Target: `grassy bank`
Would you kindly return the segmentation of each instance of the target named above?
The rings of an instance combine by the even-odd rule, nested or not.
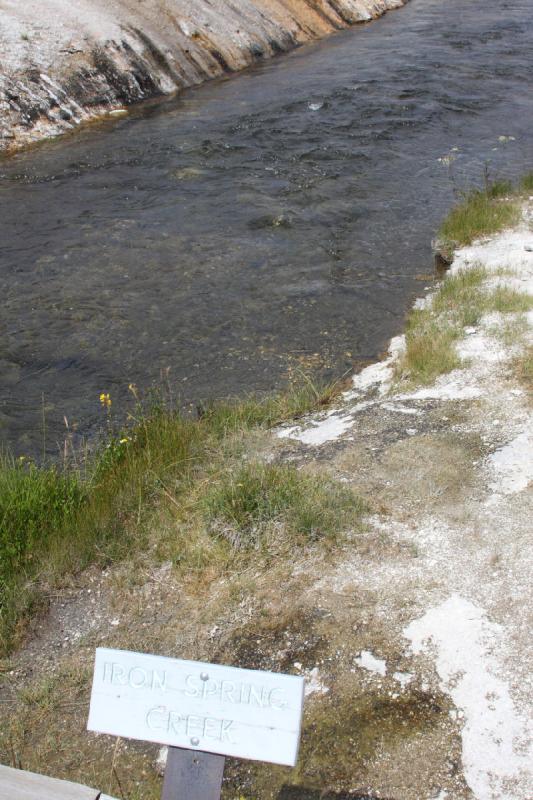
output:
[[[452,256],[454,248],[471,244],[475,239],[496,233],[506,228],[517,224],[520,218],[520,202],[523,197],[533,192],[533,173],[528,173],[515,186],[511,181],[503,180],[491,182],[487,181],[484,189],[476,189],[463,193],[459,201],[452,209],[442,223],[438,232],[439,247],[448,258]]]
[[[29,616],[56,583],[92,563],[109,564],[146,547],[154,529],[165,528],[165,538],[157,546],[184,570],[213,559],[230,562],[235,552],[267,547],[274,528],[295,543],[311,538],[332,538],[341,526],[356,522],[363,506],[347,492],[308,477],[293,468],[243,461],[249,440],[257,432],[327,404],[335,393],[334,387],[317,388],[306,379],[300,385],[275,396],[222,403],[204,409],[197,420],[160,406],[144,412],[140,407],[132,428],[110,436],[103,447],[80,466],[44,467],[4,457],[0,463],[0,644],[4,653],[17,642]],[[159,517],[170,511],[173,516],[172,532],[159,524]],[[333,511],[338,503],[342,513]]]
[[[450,246],[458,246],[471,244],[473,240],[482,236],[491,234],[517,223],[520,213],[519,205],[514,196],[514,190],[512,184],[506,181],[502,181],[493,184],[484,190],[473,190],[466,194],[460,203],[454,207],[442,224],[439,232],[442,239]]]
[[[416,308],[408,315],[406,327],[406,351],[396,366],[396,379],[412,386],[430,384],[439,376],[460,366],[461,361],[456,350],[456,343],[463,337],[465,328],[478,325],[483,316],[492,313],[509,316],[508,324],[502,333],[507,335],[507,344],[512,344],[522,330],[517,317],[533,308],[533,297],[505,286],[505,275],[500,273],[501,285],[494,286],[489,283],[490,278],[498,277],[498,273],[488,272],[484,267],[474,266],[447,277],[422,308]],[[509,181],[489,182],[483,190],[476,189],[464,194],[462,199],[450,212],[443,222],[438,233],[438,246],[448,260],[452,259],[454,250],[484,236],[491,235],[519,223],[524,199],[533,191],[533,173],[527,173],[516,186]],[[527,371],[527,365],[521,369]]]
[[[396,378],[412,385],[426,385],[432,383],[439,375],[444,374],[460,366],[461,362],[455,345],[464,335],[465,327],[478,325],[483,316],[492,313],[504,315],[519,315],[533,309],[533,297],[503,285],[493,287],[488,283],[490,275],[484,267],[475,266],[447,277],[434,295],[430,298],[424,308],[413,310],[407,319],[406,338],[406,349],[396,368]]]

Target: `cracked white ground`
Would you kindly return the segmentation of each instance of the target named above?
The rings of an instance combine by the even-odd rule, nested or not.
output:
[[[375,420],[389,413],[404,427],[416,455],[416,438],[429,435],[423,421],[428,414],[446,421],[451,410],[462,415],[461,423],[449,426],[449,436],[478,435],[487,453],[471,462],[473,478],[467,481],[458,498],[437,497],[426,470],[416,488],[420,496],[414,514],[408,496],[402,497],[407,478],[388,471],[395,503],[391,514],[373,518],[373,525],[399,543],[415,546],[418,558],[369,563],[365,556],[358,555],[337,566],[335,575],[322,579],[339,592],[359,584],[378,593],[389,630],[401,633],[406,653],[411,653],[423,677],[450,697],[461,727],[463,776],[469,793],[440,786],[429,796],[441,799],[466,796],[484,800],[529,800],[533,797],[531,729],[531,555],[533,455],[533,423],[526,391],[510,373],[510,363],[521,347],[502,344],[497,334],[498,319],[492,315],[475,328],[467,329],[458,349],[465,366],[438,379],[434,385],[406,394],[388,393],[395,359],[403,346],[403,336],[393,340],[389,359],[366,369],[353,380],[353,390],[345,395],[343,407],[314,418],[300,428],[279,429],[278,436],[297,440],[313,449],[312,458],[324,458],[327,447],[347,481],[351,481],[346,456],[336,457],[333,449],[349,440],[363,447],[371,413]],[[512,274],[493,279],[533,295],[533,236],[530,210],[526,209],[521,227],[457,252],[451,272],[478,263],[490,270],[510,270]],[[386,675],[386,661],[365,650],[356,659],[358,668]],[[533,343],[533,313],[525,315],[529,326],[521,346]],[[412,463],[406,463],[411,482],[418,479]]]

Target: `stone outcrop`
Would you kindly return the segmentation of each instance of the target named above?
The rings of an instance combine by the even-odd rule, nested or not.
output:
[[[228,72],[237,71],[257,61],[358,22],[370,21],[390,9],[401,7],[408,0],[79,0],[75,3],[63,0],[0,0],[0,150],[14,149],[27,143],[64,132],[78,124],[147,98],[174,92]]]

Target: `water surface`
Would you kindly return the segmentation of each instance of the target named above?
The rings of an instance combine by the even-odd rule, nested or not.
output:
[[[342,374],[359,360],[375,358],[402,326],[403,317],[431,268],[430,241],[457,188],[481,179],[486,166],[493,177],[513,177],[533,166],[533,49],[532,0],[412,0],[404,9],[273,60],[247,72],[191,90],[174,99],[135,110],[129,118],[93,127],[0,162],[0,281],[2,296],[0,351],[0,438],[17,453],[37,452],[41,446],[43,412],[46,419],[46,448],[53,453],[64,437],[64,417],[88,434],[103,424],[99,393],[110,392],[119,415],[127,408],[129,382],[145,387],[165,376],[182,403],[279,386],[300,369],[315,368],[329,376]]]

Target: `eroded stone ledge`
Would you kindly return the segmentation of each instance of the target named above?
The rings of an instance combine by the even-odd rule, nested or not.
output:
[[[408,0],[210,0],[146,0],[142,5],[132,0],[81,0],[74,5],[62,0],[0,0],[0,151],[11,150],[43,138],[63,133],[81,123],[142,100],[174,92],[228,72],[240,70],[259,60],[357,23],[372,20],[390,9],[402,7]]]

